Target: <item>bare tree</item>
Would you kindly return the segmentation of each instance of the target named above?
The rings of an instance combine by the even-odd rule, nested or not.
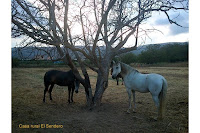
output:
[[[29,38],[29,43],[25,45],[38,43],[53,46],[57,49],[61,59],[68,64],[85,89],[87,102],[90,108],[91,107],[100,105],[103,94],[108,86],[109,67],[112,59],[117,55],[137,49],[137,42],[139,25],[141,24],[151,17],[153,12],[164,12],[170,23],[180,26],[176,21],[170,18],[169,11],[184,10],[188,10],[188,0],[78,0],[74,1],[66,0],[37,0],[30,2],[26,0],[12,0],[12,37],[26,36]],[[94,94],[92,92],[89,76],[87,72],[86,65],[98,74],[96,86]],[[69,53],[69,49],[73,51],[78,61],[84,76],[82,78],[77,68],[73,63]],[[123,47],[130,37],[135,37],[136,39],[135,43],[131,46],[127,48]],[[80,57],[80,53],[94,65],[90,66],[89,64],[84,64]],[[104,46],[103,51],[101,46]],[[80,45],[83,47],[76,47]],[[32,42],[30,42],[31,38]]]

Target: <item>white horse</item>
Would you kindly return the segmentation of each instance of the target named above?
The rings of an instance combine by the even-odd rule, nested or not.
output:
[[[125,86],[128,94],[129,100],[129,107],[127,111],[129,114],[132,107],[131,100],[131,91],[133,95],[133,100],[134,106],[133,111],[135,112],[136,105],[135,104],[135,91],[141,92],[144,93],[150,92],[154,101],[155,104],[158,110],[158,119],[162,119],[163,117],[165,104],[167,89],[167,83],[166,79],[162,76],[158,74],[143,74],[139,72],[130,66],[121,62],[114,62],[113,60],[112,70],[113,68],[112,78],[116,78],[119,73],[122,77],[124,81]]]

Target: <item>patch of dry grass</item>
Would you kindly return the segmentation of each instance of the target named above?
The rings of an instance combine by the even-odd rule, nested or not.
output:
[[[168,80],[168,85],[166,115],[165,119],[161,122],[152,121],[152,118],[156,116],[156,109],[150,94],[148,93],[136,93],[137,113],[127,114],[124,112],[128,107],[128,96],[125,87],[119,83],[119,86],[116,85],[116,81],[109,77],[109,85],[103,96],[102,102],[102,106],[92,111],[89,111],[86,106],[85,92],[82,86],[80,88],[78,94],[74,94],[74,99],[75,103],[71,104],[67,103],[68,92],[67,87],[54,86],[52,94],[53,99],[52,103],[46,93],[46,103],[42,103],[44,86],[43,83],[43,74],[52,68],[16,68],[12,69],[12,131],[15,132],[78,132],[182,132],[188,132],[188,67],[144,67],[142,68],[137,68],[140,72],[149,73],[158,73],[162,75]],[[60,129],[34,128],[24,129],[19,128],[19,124],[60,124],[64,126]],[[92,88],[95,88],[97,74],[94,72],[89,70]],[[62,70],[64,68],[56,68]]]

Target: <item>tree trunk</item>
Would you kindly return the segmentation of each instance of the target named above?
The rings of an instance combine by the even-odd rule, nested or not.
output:
[[[109,61],[105,61],[105,63],[102,63],[101,67],[98,71],[97,83],[96,84],[96,89],[93,100],[94,104],[94,106],[100,106],[102,98],[104,92],[108,86],[108,82],[109,70]]]

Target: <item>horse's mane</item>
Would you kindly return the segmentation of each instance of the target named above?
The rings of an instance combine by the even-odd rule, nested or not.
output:
[[[140,72],[129,65],[126,64],[122,62],[120,62],[122,68],[124,68],[121,70],[125,72],[123,73],[127,73],[128,71],[128,73],[132,71],[137,72],[135,73],[139,73]]]

